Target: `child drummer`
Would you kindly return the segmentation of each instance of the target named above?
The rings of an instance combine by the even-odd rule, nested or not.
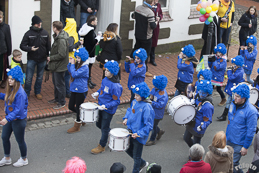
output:
[[[168,81],[166,76],[162,75],[160,76],[154,76],[153,83],[154,87],[151,92],[150,97],[152,101],[152,106],[155,112],[154,126],[153,127],[152,134],[149,141],[146,144],[146,146],[155,145],[156,143],[155,139],[159,140],[161,137],[165,132],[166,131],[162,130],[158,127],[158,123],[163,119],[165,108],[168,101],[168,95],[166,89],[167,83]]]
[[[149,135],[149,133],[152,129],[155,115],[155,113],[150,103],[149,104],[150,100],[146,99],[150,94],[150,90],[145,82],[141,82],[143,83],[137,84],[135,87],[134,85],[132,90],[135,95],[135,99],[133,100],[130,108],[128,108],[125,116],[123,119],[123,124],[128,126],[127,127],[131,134],[132,133],[130,141],[130,145],[127,151],[126,151],[129,156],[134,159],[134,164],[132,173],[137,173],[141,172],[144,168],[148,166],[148,162],[147,162],[141,158],[143,149],[143,145],[145,145]]]
[[[99,144],[96,148],[92,149],[91,152],[93,154],[98,154],[105,151],[105,147],[108,139],[108,135],[110,130],[110,123],[116,111],[118,106],[120,103],[120,97],[122,93],[123,89],[120,83],[119,76],[117,75],[119,71],[119,65],[116,61],[112,60],[111,61],[105,60],[106,63],[105,63],[104,67],[106,68],[105,73],[105,78],[102,80],[101,87],[98,91],[92,94],[92,96],[95,100],[98,95],[98,104],[102,106],[97,107],[100,111],[99,112],[99,119],[96,123],[96,125],[100,130],[101,128],[102,135]]]

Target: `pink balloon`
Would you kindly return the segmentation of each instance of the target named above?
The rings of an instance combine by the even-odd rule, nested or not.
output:
[[[216,0],[212,3],[218,5],[219,5],[219,1],[217,0]]]
[[[207,2],[202,2],[200,3],[202,8],[206,8],[207,6]]]
[[[208,0],[207,3],[207,7],[212,5],[212,0]]]
[[[203,22],[207,20],[206,19],[204,15],[202,15],[203,16],[200,16],[199,20],[201,21],[199,22]]]

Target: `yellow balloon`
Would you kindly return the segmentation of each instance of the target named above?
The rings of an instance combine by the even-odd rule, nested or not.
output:
[[[206,8],[206,12],[209,13],[213,12],[212,11],[212,8],[210,6]]]
[[[217,4],[213,4],[211,5],[212,11],[217,11],[219,7]]]
[[[206,2],[206,0],[202,0],[202,2]]]

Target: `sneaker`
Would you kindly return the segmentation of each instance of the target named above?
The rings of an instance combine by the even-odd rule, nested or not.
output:
[[[27,165],[28,165],[28,161],[27,157],[25,161],[21,158],[19,158],[18,161],[13,164],[14,167],[21,167]]]
[[[59,109],[65,107],[65,103],[64,105],[62,105],[58,103],[57,105],[52,108],[55,109]]]
[[[41,94],[37,94],[35,95],[38,100],[42,100],[42,95]]]
[[[156,138],[158,141],[160,139],[165,132],[164,130],[160,130]]]
[[[48,101],[49,104],[54,104],[58,102],[54,99]]]
[[[140,166],[140,171],[141,173],[144,169],[145,168],[150,164],[147,162],[141,167]]]
[[[0,166],[8,165],[12,164],[12,162],[11,158],[8,160],[6,160],[6,156],[5,158],[4,156],[0,162]]]
[[[154,141],[149,141],[144,145],[147,146],[155,145],[157,143]]]

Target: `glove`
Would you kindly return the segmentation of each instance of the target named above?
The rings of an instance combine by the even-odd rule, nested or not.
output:
[[[106,110],[105,105],[101,105],[103,106],[98,106],[98,109],[101,110],[105,110],[105,108]]]
[[[201,132],[200,131],[202,130],[201,126],[198,126],[197,129],[197,131]]]
[[[195,103],[195,99],[191,99],[191,104],[194,105]]]
[[[214,70],[216,70],[216,66],[214,66]]]
[[[96,92],[91,95],[95,100],[96,98],[99,94],[100,93]]]

